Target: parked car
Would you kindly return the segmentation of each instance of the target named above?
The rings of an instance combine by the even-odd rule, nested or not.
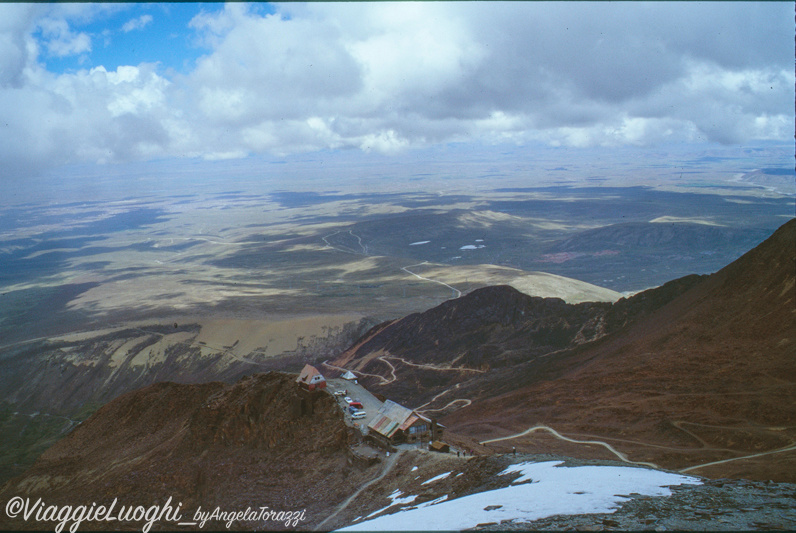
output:
[[[350,404],[352,401],[353,400],[349,397],[347,396],[343,398],[345,399],[343,400],[347,403],[345,404]]]
[[[352,407],[359,409],[364,409],[364,407],[362,403],[356,400],[349,402],[349,406]]]
[[[360,419],[366,417],[367,415],[366,411],[362,410],[356,410],[352,415],[352,419]]]

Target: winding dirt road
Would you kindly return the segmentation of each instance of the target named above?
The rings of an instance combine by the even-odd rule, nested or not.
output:
[[[366,245],[364,245],[361,237],[353,233],[352,229],[345,232],[346,231],[340,230],[323,237],[322,238],[327,247],[346,253],[351,253],[359,255],[368,255],[368,250]],[[347,233],[356,239],[361,251],[357,251],[346,246],[338,245],[333,245],[327,239],[341,233]]]
[[[373,484],[383,479],[392,469],[396,463],[401,451],[390,454],[390,457],[385,457],[381,473],[376,477],[364,484],[338,507],[337,510],[326,518],[313,529],[316,531],[321,530],[323,525],[336,516],[361,494],[366,489]]]
[[[461,402],[465,402],[461,407],[469,406],[473,402],[469,399],[462,398],[460,399],[456,399],[451,401],[443,407],[439,408],[435,408],[421,409],[422,410],[415,409],[416,412],[422,413],[434,411],[441,411],[446,409],[452,405]]]
[[[453,386],[441,392],[436,395],[429,401],[419,406],[414,409],[416,411],[424,407],[433,403],[440,397],[454,390],[458,389],[461,385],[461,383],[458,383]]]
[[[717,461],[689,467],[679,470],[680,473],[685,473],[694,470],[715,465],[727,463],[735,461],[747,459],[784,452],[796,450],[796,445],[791,445],[786,447],[764,452]]]
[[[358,255],[369,255],[368,250],[368,246],[363,242],[362,238],[351,230],[346,231],[342,230],[338,230],[321,238],[327,247],[345,253],[350,253]],[[410,270],[408,268],[429,264],[428,260],[423,262],[402,267],[401,270],[421,280],[441,285],[451,290],[453,295],[452,299],[456,299],[462,297],[462,292],[454,287],[441,281],[428,278],[420,275]],[[328,239],[341,233],[347,233],[357,240],[360,251],[354,249],[344,245],[336,244],[332,244]]]
[[[427,278],[409,270],[409,268],[423,265],[428,264],[428,261],[423,261],[423,262],[403,267],[401,269],[409,274],[414,276],[421,280],[439,284],[444,286],[452,290],[455,295],[453,299],[459,298],[463,295],[461,291],[445,283],[440,281]]]
[[[345,372],[350,370],[353,373],[359,376],[368,376],[380,379],[382,381],[379,385],[383,385],[391,383],[397,379],[393,371],[392,379],[388,379],[380,375],[372,374],[356,370],[352,370],[341,367],[328,363],[328,360],[321,363],[325,367],[336,369]],[[394,368],[389,362],[383,361],[387,364],[394,370]]]
[[[380,385],[386,385],[392,383],[397,380],[396,367],[386,359],[395,359],[406,365],[422,368],[429,370],[440,371],[474,372],[483,373],[483,370],[458,367],[440,367],[428,364],[419,364],[410,362],[400,357],[389,355],[384,355],[375,358],[375,360],[380,361],[388,366],[390,370],[390,377],[385,377],[380,375],[368,373],[356,370],[350,370],[354,373],[363,376],[368,376],[377,378],[381,380]],[[336,366],[325,361],[322,364],[327,367],[336,369],[342,371],[347,371],[351,369]]]
[[[442,371],[460,371],[469,372],[484,373],[484,370],[461,367],[441,367],[430,364],[420,364],[407,361],[400,357],[392,355],[387,355],[379,357],[379,359],[384,360],[385,358],[389,358],[397,360],[404,364],[429,370]]]
[[[548,426],[541,425],[532,427],[520,433],[500,438],[486,440],[479,443],[483,445],[490,443],[522,437],[539,430],[547,431],[557,438],[569,442],[577,444],[592,444],[604,447],[616,456],[622,461],[631,464],[635,464],[647,466],[658,469],[661,467],[653,463],[632,461],[628,459],[624,454],[618,451],[610,445],[604,442],[593,440],[581,441],[569,438],[562,435],[552,428]]]

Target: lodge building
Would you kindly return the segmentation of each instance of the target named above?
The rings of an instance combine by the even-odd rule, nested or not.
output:
[[[312,365],[306,364],[296,380],[300,387],[306,390],[311,391],[325,389],[327,384],[323,375]]]
[[[386,400],[368,425],[368,435],[385,445],[395,445],[403,443],[414,443],[422,441],[428,441],[439,439],[445,427],[417,413],[390,400]]]

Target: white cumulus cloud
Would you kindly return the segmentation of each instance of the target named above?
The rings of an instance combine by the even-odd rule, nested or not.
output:
[[[786,139],[793,133],[792,9],[784,3],[609,3],[509,2],[321,3],[276,5],[276,14],[265,13],[257,4],[237,3],[202,8],[182,33],[202,46],[190,69],[177,74],[148,63],[56,73],[47,71],[41,58],[92,54],[91,34],[79,25],[117,7],[88,4],[2,4],[0,10],[0,156],[11,173],[26,174],[48,165],[82,161],[120,161],[161,157],[232,158],[258,153],[284,154],[327,149],[352,149],[393,154],[411,148],[451,142],[521,143],[538,140],[552,145],[589,146],[651,145],[687,141],[740,143],[755,139]],[[121,31],[137,31],[153,23],[151,14],[127,19]]]
[[[127,33],[133,31],[144,29],[146,26],[152,22],[153,18],[150,14],[145,14],[138,17],[130,20],[124,24],[121,28],[123,32]]]

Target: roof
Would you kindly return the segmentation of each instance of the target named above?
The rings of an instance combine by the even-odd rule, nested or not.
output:
[[[407,408],[390,400],[386,400],[379,410],[377,414],[368,425],[368,428],[373,430],[389,438],[391,438],[399,429],[404,431],[417,421],[421,420],[429,422],[429,420]]]
[[[308,384],[313,383],[317,383],[321,381],[325,381],[325,379],[319,371],[313,365],[306,364],[296,380],[297,383],[303,383]]]
[[[342,378],[348,380],[352,380],[357,379],[355,374],[354,374],[349,370],[344,374],[343,373]]]

